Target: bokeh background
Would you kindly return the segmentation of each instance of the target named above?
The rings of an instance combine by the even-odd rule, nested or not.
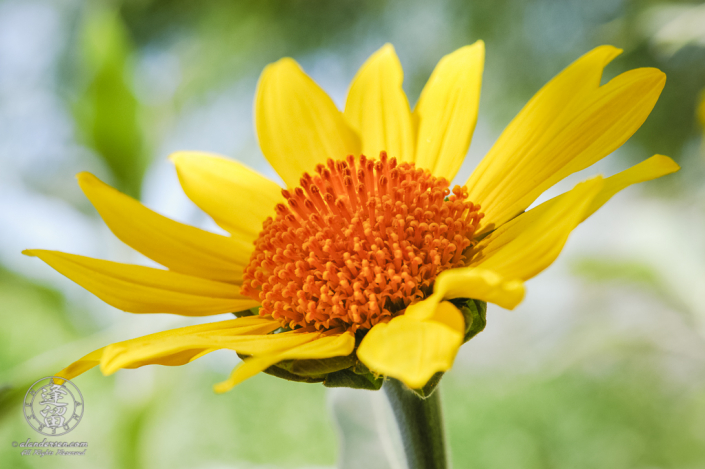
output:
[[[106,343],[196,322],[183,317],[130,315],[109,307],[39,261],[19,254],[24,248],[46,248],[132,263],[153,264],[114,239],[78,188],[74,175],[87,169],[161,213],[215,231],[219,229],[184,196],[167,156],[172,151],[190,149],[224,153],[276,179],[258,148],[252,121],[252,103],[257,78],[264,65],[287,55],[296,58],[342,107],[350,80],[367,56],[388,41],[394,44],[405,69],[405,87],[412,105],[439,58],[459,47],[484,38],[487,54],[479,121],[468,157],[457,179],[463,181],[517,111],[546,81],[590,48],[607,42],[625,50],[605,71],[605,80],[629,68],[654,65],[668,74],[667,86],[648,121],[625,146],[598,164],[558,185],[543,200],[598,172],[608,176],[656,153],[669,155],[684,167],[680,173],[625,190],[572,235],[559,261],[528,285],[527,300],[513,312],[490,305],[487,330],[464,346],[441,386],[454,468],[676,468],[705,468],[705,146],[703,138],[705,71],[705,6],[695,2],[607,0],[439,0],[435,1],[211,0],[126,0],[122,1],[0,0],[0,445],[0,467],[181,468],[404,468],[397,435],[382,392],[334,390],[259,375],[222,396],[210,389],[239,361],[233,352],[215,352],[183,368],[147,367],[104,377],[95,369],[75,380],[88,403],[83,422],[64,439],[90,443],[85,457],[21,457],[11,442],[41,439],[25,423],[20,406],[28,385]]]

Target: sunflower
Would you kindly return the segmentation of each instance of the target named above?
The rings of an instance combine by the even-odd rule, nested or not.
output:
[[[572,230],[624,187],[676,171],[680,168],[668,157],[657,155],[607,179],[597,176],[527,211],[542,193],[572,173],[583,170],[620,147],[645,121],[665,84],[665,74],[654,68],[633,69],[600,86],[603,68],[622,51],[605,45],[586,53],[543,87],[517,115],[463,186],[450,186],[467,152],[477,119],[485,45],[480,41],[443,57],[436,67],[412,112],[402,86],[403,72],[392,45],[385,45],[365,62],[353,80],[343,112],[294,60],[285,58],[264,68],[255,97],[255,126],[263,154],[286,184],[286,189],[237,162],[216,155],[183,151],[170,155],[186,195],[230,235],[224,236],[173,221],[156,213],[85,172],[77,175],[80,186],[114,234],[122,241],[167,269],[117,263],[48,250],[26,250],[114,307],[127,312],[203,316],[235,313],[236,318],[170,330],[109,345],[81,358],[57,374],[68,380],[99,364],[103,374],[151,364],[183,365],[217,349],[231,349],[244,358],[228,379],[214,387],[220,393],[262,371],[288,379],[338,386],[378,388],[384,377],[394,377],[413,389],[422,389],[451,367],[459,347],[484,327],[487,301],[512,310],[523,300],[526,282],[554,262]]]

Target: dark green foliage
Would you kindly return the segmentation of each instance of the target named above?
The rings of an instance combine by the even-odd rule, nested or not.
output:
[[[84,82],[73,104],[78,127],[84,140],[108,166],[112,173],[118,188],[134,197],[139,197],[143,174],[147,167],[148,159],[145,150],[140,118],[141,105],[132,91],[132,64],[134,49],[122,20],[118,12],[96,8],[87,8],[84,18],[82,66]]]

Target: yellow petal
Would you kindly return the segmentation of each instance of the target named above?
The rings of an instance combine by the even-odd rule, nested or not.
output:
[[[439,304],[434,313],[430,318],[432,320],[444,324],[457,332],[464,335],[465,331],[465,322],[463,314],[451,303],[447,301],[444,301]]]
[[[190,335],[207,333],[217,331],[221,334],[228,334],[232,335],[260,333],[265,334],[274,330],[279,327],[279,323],[270,319],[257,317],[242,318],[180,328],[157,333],[104,347],[88,354],[57,373],[56,376],[72,379],[99,364],[117,350],[144,347],[145,344],[154,344],[162,342],[177,343],[182,339]],[[214,349],[201,347],[189,351],[185,348],[178,349],[178,353],[170,355],[166,353],[144,354],[136,360],[122,362],[120,368],[137,368],[148,364],[175,365],[185,364],[198,358]],[[105,353],[109,348],[113,348],[112,352]]]
[[[147,208],[134,199],[118,191],[104,183],[90,173],[85,172],[78,175],[79,185],[113,233],[121,240],[142,254],[174,271],[199,277],[228,282],[238,282],[242,280],[243,268],[248,263],[252,248],[242,249],[231,239],[171,220]]]
[[[232,335],[230,331],[193,334],[186,337],[180,337],[176,340],[144,340],[150,337],[136,339],[133,343],[123,344],[114,344],[107,347],[101,365],[104,374],[111,374],[121,368],[130,368],[134,364],[141,366],[148,364],[156,357],[181,357],[181,354],[195,351],[229,349],[246,355],[259,354],[270,354],[309,342],[317,337],[317,333],[296,333],[292,332],[276,334],[266,334],[281,326],[276,322],[256,327],[252,326],[250,330],[237,335]]]
[[[471,298],[493,303],[507,309],[512,309],[522,301],[525,293],[524,283],[516,278],[504,278],[494,271],[472,267],[465,268],[451,269],[440,274],[435,282],[434,293],[440,294],[444,299]]]
[[[214,390],[218,393],[226,392],[236,385],[277,363],[284,360],[301,359],[320,359],[348,355],[353,352],[355,344],[355,337],[350,331],[341,334],[324,336],[315,332],[308,335],[317,335],[316,339],[301,345],[278,352],[254,357],[247,359],[240,365],[236,367],[228,379],[214,386]]]
[[[392,44],[387,44],[371,56],[359,70],[352,83],[347,99],[344,115],[351,127],[357,131],[361,139],[362,153],[373,158],[377,157],[381,151],[386,151],[390,157],[394,157],[401,161],[413,161],[415,141],[408,100],[402,88],[403,71]]]
[[[88,354],[76,361],[54,375],[68,379],[72,379],[75,377],[80,375],[98,365],[102,357],[105,347],[104,347]]]
[[[507,223],[481,241],[471,252],[470,266],[490,270],[505,278],[528,280],[549,266],[558,256],[573,229],[580,223],[595,197],[604,186],[604,181],[600,176],[579,184],[573,189],[565,194],[563,198],[547,210],[530,210]]]
[[[562,179],[593,164],[619,147],[642,125],[656,102],[665,83],[665,75],[657,69],[643,68],[628,71],[616,77],[603,86],[599,86],[603,68],[621,51],[610,46],[601,46],[583,56],[558,75],[538,92],[510,124],[468,180],[469,199],[481,205],[485,216],[480,232],[486,232],[498,227],[523,211],[544,191]]]
[[[655,155],[628,169],[610,177],[604,180],[604,185],[594,198],[583,214],[581,222],[588,218],[600,208],[616,194],[627,187],[634,184],[651,180],[677,171],[681,168],[670,158],[662,155]],[[553,198],[543,203],[531,210],[533,216],[539,216],[550,209],[570,193],[569,192]]]
[[[238,242],[238,248],[249,254],[253,248],[253,242],[261,231],[263,221],[269,216],[274,216],[274,206],[284,200],[281,196],[281,188],[275,183],[238,162],[220,156],[199,152],[183,152],[173,153],[170,158],[175,164],[179,179],[185,193],[196,205],[211,216],[216,223],[231,234],[234,241]]]
[[[189,316],[201,316],[240,311],[257,306],[259,302],[239,294],[240,288],[235,285],[143,266],[124,264],[54,251],[42,250],[25,250],[24,254],[38,257],[62,274],[74,281],[109,304],[124,311],[135,313],[168,313]]]
[[[419,320],[406,314],[393,319],[388,324],[380,323],[374,326],[363,339],[357,351],[357,356],[368,368],[376,373],[399,379],[412,389],[422,388],[434,374],[440,371],[446,371],[451,368],[457,351],[463,341],[463,332],[449,326],[448,323],[458,325],[458,321],[463,321],[461,313],[450,302],[444,302],[442,308],[442,322],[434,320]],[[446,316],[455,314],[455,319],[450,319]]]
[[[449,182],[455,177],[464,159],[469,147],[477,119],[485,54],[484,43],[478,40],[475,44],[461,48],[441,59],[423,90],[413,114],[418,121],[417,149],[415,162],[417,167],[428,169],[437,177],[445,177]]]
[[[681,168],[670,158],[663,155],[655,155],[626,170],[605,179],[605,183],[602,189],[595,197],[583,216],[583,221],[589,217],[616,194],[627,187],[634,184],[649,181],[677,171]]]
[[[318,163],[324,163],[328,158],[343,159],[350,154],[359,155],[360,147],[359,138],[346,122],[343,116],[331,99],[301,68],[295,61],[289,58],[285,58],[265,67],[258,84],[255,100],[255,122],[258,137],[263,154],[289,187],[297,187],[304,172],[312,173]]]
[[[110,345],[105,348],[101,362],[101,370],[106,376],[124,368],[135,368],[150,364],[159,364],[172,366],[185,364],[205,354],[215,350],[227,349],[246,354],[257,352],[271,353],[313,340],[315,335],[290,333],[278,334],[268,334],[280,326],[279,322],[269,319],[260,324],[244,325],[234,325],[227,328],[201,330],[184,328],[146,336]]]
[[[460,298],[471,298],[496,304],[507,309],[513,309],[523,300],[525,293],[524,283],[518,279],[506,279],[495,272],[483,268],[471,267],[465,267],[447,270],[441,273],[434,282],[434,293],[425,299],[408,307],[404,316],[414,317],[418,319],[426,319],[431,317],[436,313],[438,305],[445,300]]]

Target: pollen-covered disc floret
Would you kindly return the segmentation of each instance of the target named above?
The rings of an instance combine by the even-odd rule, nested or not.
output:
[[[450,194],[448,182],[408,163],[399,163],[382,152],[378,161],[350,156],[344,161],[327,160],[327,165],[318,164],[315,177],[305,172],[297,189],[281,191],[288,203],[276,205],[276,218],[265,221],[244,276],[242,292],[262,302],[261,315],[271,315],[290,328],[314,326],[318,329],[344,328],[349,330],[366,329],[403,313],[407,306],[427,296],[437,275],[442,271],[463,265],[463,251],[468,248],[482,215],[480,206],[466,200],[467,191],[457,185]]]

